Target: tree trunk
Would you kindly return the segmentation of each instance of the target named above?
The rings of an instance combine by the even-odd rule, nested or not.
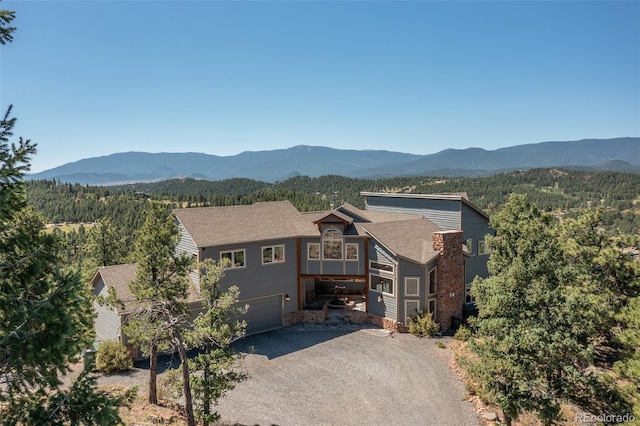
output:
[[[203,369],[203,382],[207,388],[204,389],[203,398],[203,412],[204,416],[203,426],[209,426],[209,417],[211,409],[210,407],[211,403],[210,393],[209,392],[208,387],[209,367],[208,363]],[[207,347],[207,353],[210,351]]]
[[[186,350],[183,344],[179,330],[175,330],[173,333],[173,341],[178,350],[181,362],[183,381],[183,390],[185,398],[185,409],[187,420],[187,426],[196,426],[196,424],[193,409],[193,402],[190,383],[190,376],[187,355]]]
[[[155,342],[150,343],[150,364],[149,387],[149,396],[148,400],[149,404],[158,405],[157,392],[157,346]]]
[[[505,425],[510,426],[512,425],[512,419],[510,415],[505,412],[503,412],[504,417],[504,421]]]

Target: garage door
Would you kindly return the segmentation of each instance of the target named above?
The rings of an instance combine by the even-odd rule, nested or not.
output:
[[[242,304],[248,304],[249,308],[247,312],[243,317],[247,322],[246,334],[250,335],[276,329],[282,327],[283,310],[282,295],[278,295],[242,301]]]

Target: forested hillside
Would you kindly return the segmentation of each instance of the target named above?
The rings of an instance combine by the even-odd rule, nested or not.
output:
[[[302,211],[324,210],[347,202],[364,209],[364,201],[360,191],[375,191],[429,193],[466,192],[472,202],[490,215],[498,211],[512,193],[523,193],[543,211],[574,215],[581,209],[601,207],[603,211],[605,225],[625,234],[640,230],[640,175],[614,172],[589,172],[554,169],[535,169],[526,171],[506,173],[482,178],[444,178],[422,177],[393,178],[380,180],[358,179],[332,175],[314,178],[300,176],[273,183],[268,183],[246,179],[234,179],[219,181],[183,179],[109,187],[62,184],[47,180],[26,182],[29,202],[51,222],[91,222],[107,216],[116,224],[128,224],[135,229],[140,225],[140,206],[147,198],[164,201],[168,207],[213,206],[240,204],[287,199]]]
[[[151,200],[162,202],[167,212],[176,207],[214,206],[252,203],[264,201],[289,200],[301,211],[315,211],[329,209],[347,202],[364,209],[364,201],[360,191],[379,191],[425,193],[466,192],[471,201],[490,215],[500,210],[511,193],[522,193],[541,210],[565,217],[575,217],[585,209],[602,208],[603,225],[612,233],[631,234],[640,231],[640,175],[614,172],[590,172],[555,169],[536,169],[519,172],[513,172],[480,178],[452,178],[412,177],[377,180],[349,178],[335,175],[314,178],[298,176],[280,182],[268,183],[247,179],[234,179],[219,181],[184,179],[110,187],[63,184],[51,180],[25,181],[29,203],[42,213],[48,223],[91,223],[105,218],[124,238],[124,244],[129,246],[143,221],[142,214],[144,206]],[[70,264],[81,265],[86,256],[84,248],[87,238],[85,226],[66,231],[67,257]]]

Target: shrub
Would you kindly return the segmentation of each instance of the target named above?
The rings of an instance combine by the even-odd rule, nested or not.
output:
[[[454,336],[455,339],[458,340],[463,341],[467,341],[472,337],[472,333],[469,327],[462,325],[461,325],[456,332]]]
[[[182,373],[180,368],[169,368],[159,377],[158,388],[158,395],[159,399],[164,400],[173,401],[179,399],[183,394],[183,384],[181,374]]]
[[[121,371],[125,371],[131,369],[133,366],[133,362],[127,350],[120,342],[113,340],[108,340],[103,342],[98,346],[95,365],[96,369],[108,375]]]
[[[431,313],[425,312],[419,312],[417,316],[411,318],[409,326],[409,332],[421,338],[427,336],[432,337],[438,333],[439,329],[439,324],[434,321]]]

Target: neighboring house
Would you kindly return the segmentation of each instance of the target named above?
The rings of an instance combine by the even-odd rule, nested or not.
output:
[[[392,330],[405,330],[410,318],[422,311],[430,311],[445,332],[454,326],[454,318],[462,318],[465,301],[465,261],[468,278],[471,271],[486,271],[486,259],[483,269],[473,263],[476,258],[465,249],[465,238],[473,248],[489,231],[487,217],[464,198],[447,196],[419,196],[433,204],[443,201],[441,217],[428,218],[420,208],[410,211],[381,207],[382,194],[367,194],[367,211],[348,204],[328,211],[305,213],[299,211],[288,201],[264,202],[248,205],[179,209],[173,211],[181,235],[177,250],[191,254],[195,261],[228,259],[230,264],[221,283],[223,290],[234,284],[240,288],[240,304],[249,304],[249,310],[243,317],[247,322],[247,335],[254,334],[309,320],[322,321],[312,310],[322,296],[333,294],[337,287],[350,298],[363,301],[361,310],[350,312],[349,319],[355,322],[370,322]],[[135,278],[135,264],[99,268],[92,281],[95,294],[105,294],[111,286],[125,304],[124,309],[95,305],[97,339],[120,339],[127,345],[120,328],[136,304],[127,284]],[[190,298],[194,313],[199,307],[197,296],[199,273],[195,269],[190,275],[194,290]],[[449,201],[458,201],[457,213]],[[457,219],[446,218],[457,214]]]
[[[109,297],[109,288],[113,288],[116,292],[119,303],[115,306],[93,302],[94,310],[96,314],[94,322],[96,337],[96,341],[116,340],[127,346],[131,346],[126,335],[122,334],[122,328],[128,316],[135,310],[139,303],[129,289],[129,285],[136,277],[137,264],[123,264],[98,268],[90,282],[94,296]],[[192,312],[196,312],[202,307],[192,281],[188,298]]]
[[[470,294],[470,290],[472,282],[476,276],[488,277],[487,263],[488,259],[488,252],[485,240],[486,235],[495,235],[495,231],[489,226],[489,217],[481,210],[470,202],[466,193],[434,194],[388,193],[364,192],[360,193],[365,197],[365,208],[367,212],[378,212],[412,214],[419,214],[430,220],[444,230],[462,230],[467,253],[473,256],[465,262],[465,283],[466,293],[465,302],[470,310],[473,306],[473,300]]]

